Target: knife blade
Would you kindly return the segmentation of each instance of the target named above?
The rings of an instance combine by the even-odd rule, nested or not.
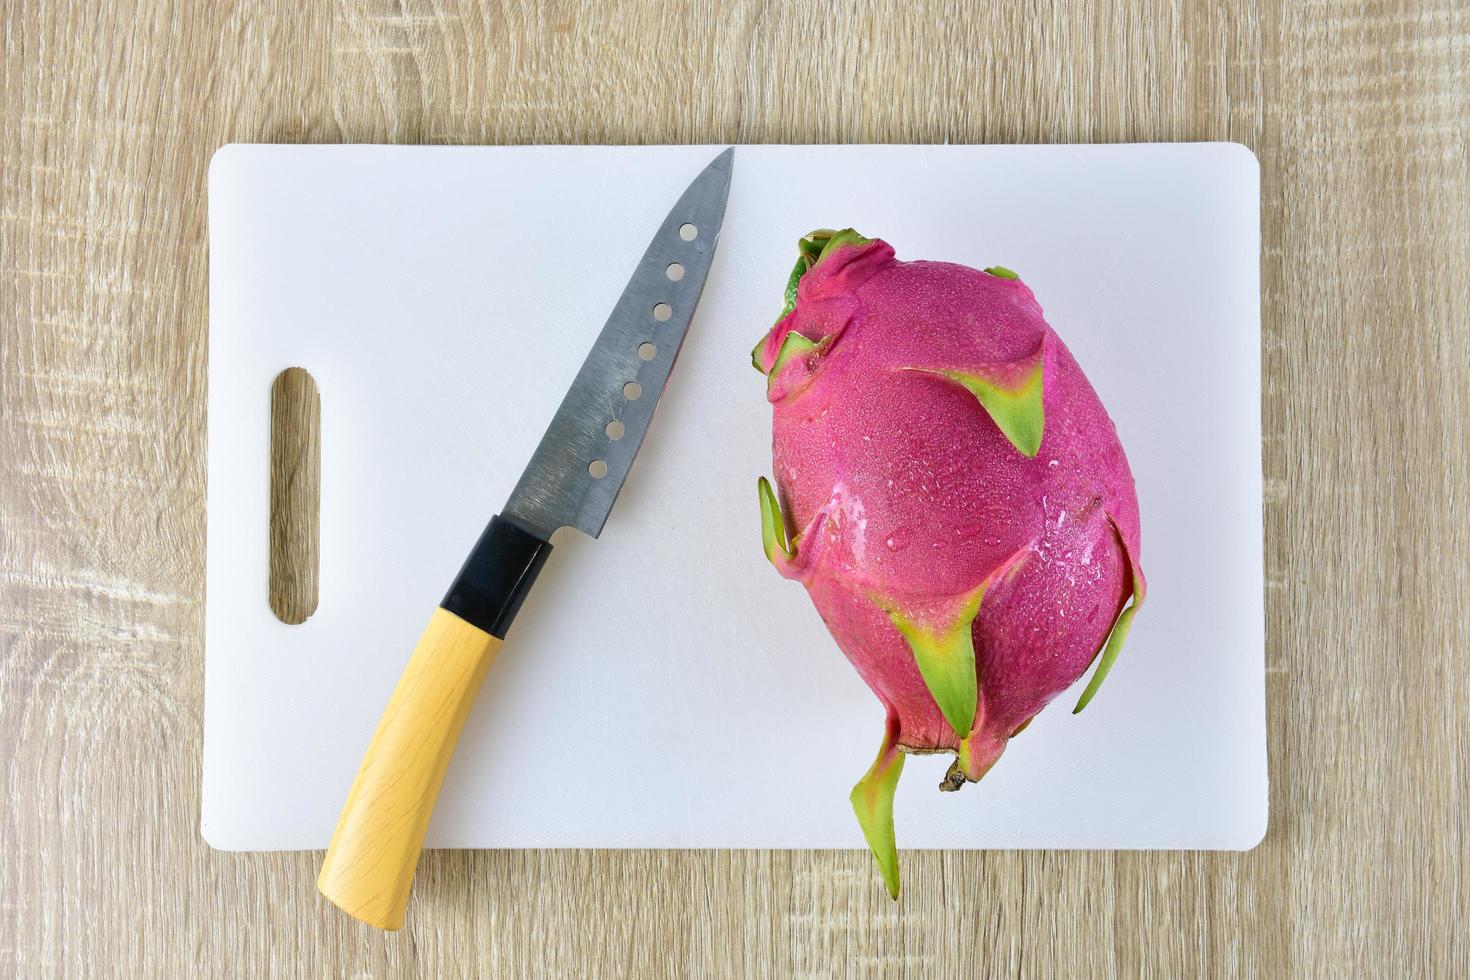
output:
[[[680,349],[703,290],[722,224],[733,163],[733,148],[723,151],[689,186],[657,231],[504,508],[504,513],[528,529],[547,534],[565,525],[598,537],[635,456]],[[607,430],[613,420],[622,424],[622,436],[611,439]],[[594,477],[592,466],[600,459],[607,469]],[[626,384],[638,384],[640,393],[630,399]]]
[[[687,333],[708,276],[720,234],[733,170],[733,147],[704,167],[661,223],[500,514],[491,519],[431,619],[387,705],[350,791],[317,880],[322,894],[348,914],[380,929],[398,929],[403,921],[425,833],[461,728],[511,623],[549,555],[553,532],[568,526],[598,537],[625,481]]]

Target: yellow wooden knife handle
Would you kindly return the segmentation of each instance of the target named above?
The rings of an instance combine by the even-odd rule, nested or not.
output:
[[[318,888],[329,900],[354,917],[381,929],[395,930],[401,927],[424,837],[455,746],[480,686],[503,641],[440,607],[434,613],[386,707],[349,794],[318,877]]]
[[[479,689],[509,627],[552,548],[548,534],[536,532],[512,517],[493,516],[433,615],[387,705],[349,793],[318,878],[319,891],[347,913],[380,929],[397,930],[402,924],[424,837],[457,741]]]

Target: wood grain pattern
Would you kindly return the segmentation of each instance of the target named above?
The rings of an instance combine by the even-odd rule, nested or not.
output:
[[[1470,471],[1470,7],[1461,0],[1026,3],[902,2],[471,3],[466,0],[338,0],[332,3],[6,0],[0,97],[0,855],[0,974],[35,976],[299,975],[1092,976],[1466,976],[1470,883],[1470,681]],[[440,852],[425,856],[405,930],[385,936],[348,920],[315,893],[316,854],[234,856],[208,851],[197,834],[201,719],[204,514],[205,176],[210,153],[226,141],[572,142],[1065,141],[1237,139],[1255,148],[1263,165],[1264,442],[1272,826],[1251,854],[921,853],[906,855],[903,904],[889,903],[863,852]]]
[[[271,391],[271,414],[268,601],[279,621],[293,626],[305,622],[317,608],[319,596],[321,415],[320,392],[309,371],[293,366],[276,375]]]

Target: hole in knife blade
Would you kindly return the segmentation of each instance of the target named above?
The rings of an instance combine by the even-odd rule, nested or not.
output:
[[[686,241],[692,241],[696,238],[698,231],[697,227],[691,223],[684,223],[679,229],[679,235],[682,240]]]
[[[612,420],[607,425],[605,429],[606,433],[610,439],[615,440],[621,439],[625,433],[625,426],[620,420]]]
[[[683,265],[677,262],[668,265],[666,269],[666,273],[669,280],[676,282],[682,280],[685,271]]]
[[[650,361],[657,355],[657,349],[656,345],[650,342],[644,342],[638,348],[638,355],[641,360],[646,361]]]
[[[601,479],[607,475],[608,467],[605,461],[598,459],[592,461],[589,465],[588,470],[591,477],[595,479]]]
[[[653,315],[654,319],[660,322],[667,321],[670,317],[672,313],[672,309],[670,305],[666,303],[659,303],[653,307]]]
[[[629,382],[624,385],[623,390],[624,397],[630,401],[634,401],[641,397],[642,391],[641,385],[636,382]]]

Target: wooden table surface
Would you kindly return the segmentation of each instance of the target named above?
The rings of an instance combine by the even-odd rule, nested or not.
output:
[[[592,976],[1467,976],[1470,604],[1470,5],[1463,0],[1397,2],[865,3],[478,4],[456,0],[341,0],[327,4],[4,0],[0,219],[0,975]],[[226,141],[489,143],[1241,140],[1262,160],[1264,438],[1271,825],[1252,853],[909,853],[902,903],[888,901],[864,852],[438,852],[425,857],[406,930],[389,936],[356,925],[323,903],[312,884],[320,854],[232,855],[210,852],[198,834],[203,647],[207,160]]]

